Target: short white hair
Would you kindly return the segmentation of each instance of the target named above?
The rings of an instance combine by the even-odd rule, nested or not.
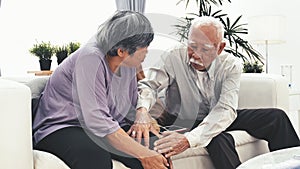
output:
[[[210,16],[200,16],[202,17],[198,17],[192,20],[191,25],[189,32],[191,32],[192,29],[196,27],[203,26],[207,26],[211,25],[215,27],[218,33],[217,37],[221,39],[219,40],[223,40],[224,34],[224,27],[220,20],[214,17]]]

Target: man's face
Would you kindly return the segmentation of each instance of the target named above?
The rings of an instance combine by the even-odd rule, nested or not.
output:
[[[213,28],[209,26],[203,26],[199,28],[196,27],[191,30],[191,33],[189,37],[188,44],[188,54],[190,61],[191,65],[197,70],[204,70],[209,67],[214,60],[218,55],[220,52],[220,47],[221,43],[219,39],[218,41],[217,35],[217,31]]]

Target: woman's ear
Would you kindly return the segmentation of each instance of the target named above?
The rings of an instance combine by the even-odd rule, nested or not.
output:
[[[127,51],[121,48],[118,48],[117,51],[118,56],[123,57],[127,57],[129,55]]]

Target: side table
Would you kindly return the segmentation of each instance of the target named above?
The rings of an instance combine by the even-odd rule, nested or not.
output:
[[[299,137],[300,129],[300,90],[290,89],[289,92],[289,110],[288,114],[291,121]]]
[[[34,73],[36,77],[37,76],[49,76],[54,72],[50,70],[44,70],[42,71],[27,71],[27,73]]]

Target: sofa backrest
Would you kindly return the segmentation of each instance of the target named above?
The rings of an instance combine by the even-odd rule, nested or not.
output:
[[[289,108],[288,82],[285,78],[280,75],[273,74],[255,73],[243,73],[241,79],[241,84],[239,94],[239,100],[238,107],[239,109],[250,108],[268,108],[273,107],[282,109],[287,112]],[[11,80],[19,82],[24,84],[28,86],[31,90],[32,94],[32,98],[36,98],[39,97],[41,92],[42,92],[49,77],[47,76],[40,77],[25,77],[19,78],[21,77],[15,78],[17,77],[4,78]]]
[[[0,78],[14,81],[27,85],[30,89],[32,94],[32,98],[34,98],[39,97],[39,96],[44,89],[46,83],[49,78],[49,76],[30,76],[26,77],[2,77]]]
[[[241,84],[239,94],[239,102],[238,106],[240,109],[247,108],[279,108],[284,110],[287,112],[289,108],[288,83],[286,79],[280,75],[275,74],[253,73],[243,73],[241,79]]]

